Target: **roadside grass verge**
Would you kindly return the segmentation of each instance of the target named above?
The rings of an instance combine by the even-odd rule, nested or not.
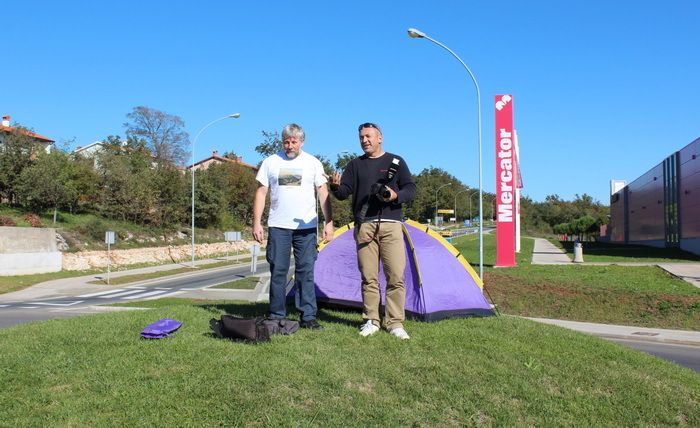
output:
[[[700,256],[675,248],[659,248],[635,245],[624,245],[596,242],[582,242],[582,246],[584,262],[618,262],[669,263],[700,262]],[[551,242],[565,250],[572,259],[573,255],[574,242],[564,241],[559,241],[550,239]]]
[[[203,270],[224,267],[231,267],[240,264],[250,262],[250,257],[237,262],[227,261],[221,261],[197,265],[196,269],[192,269],[192,267],[184,267],[137,274],[119,276],[110,278],[110,285],[118,285],[142,281],[185,273],[195,273]],[[106,284],[106,276],[99,280],[87,282],[91,284]]]
[[[96,274],[102,272],[97,270],[87,270],[83,271],[64,271],[48,273],[12,276],[0,276],[0,294],[8,293],[20,290],[39,283],[52,280],[59,279]]]
[[[9,276],[0,276],[0,294],[16,291],[44,282],[59,279],[91,275],[100,275],[100,279],[88,282],[91,284],[106,284],[106,269],[91,269],[93,270],[75,271],[64,271],[40,274]],[[220,261],[198,265],[196,271],[189,267],[177,268],[142,274],[138,274],[119,276],[112,276],[110,279],[110,285],[118,285],[184,273],[193,272],[214,268],[239,264],[249,263],[252,257],[242,258],[231,261]],[[145,267],[161,266],[165,264],[145,263],[125,266],[113,269],[112,273],[137,269]],[[169,262],[167,264],[173,264]]]
[[[362,316],[356,312],[321,310],[319,319],[327,329],[321,332],[302,330],[290,336],[276,336],[267,344],[249,345],[217,339],[209,331],[208,320],[227,312],[245,317],[264,313],[266,304],[172,300],[138,303],[157,309],[109,313],[22,325],[0,330],[1,377],[0,420],[7,426],[502,426],[700,426],[700,374],[634,350],[584,334],[513,317],[454,319],[432,323],[406,322],[411,341],[400,341],[383,331],[366,339],[356,333]],[[144,326],[166,316],[183,322],[183,326],[172,338],[152,341],[140,339],[138,334]]]
[[[208,288],[225,289],[246,289],[250,290],[255,289],[261,279],[258,277],[246,277],[239,279],[214,286]]]
[[[638,326],[700,331],[700,290],[688,283],[672,276],[656,266],[602,266],[573,264],[569,265],[531,265],[533,239],[523,237],[521,252],[516,256],[519,266],[511,268],[491,268],[495,260],[494,236],[484,235],[485,270],[484,277],[487,295],[503,314]],[[456,242],[456,246],[477,270],[478,263],[478,241],[470,236]]]

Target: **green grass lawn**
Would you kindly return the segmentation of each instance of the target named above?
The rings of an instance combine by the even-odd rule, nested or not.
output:
[[[191,267],[186,267],[136,274],[119,276],[110,278],[110,285],[118,285],[137,282],[185,273],[191,273],[200,271],[206,269],[211,269],[220,267],[233,266],[240,263],[248,263],[252,259],[249,257],[236,261],[231,261],[229,260],[197,265],[195,270]],[[103,279],[89,282],[91,284],[106,284],[106,275]]]
[[[84,271],[64,271],[49,273],[11,276],[0,276],[0,294],[7,293],[23,289],[36,284],[57,279],[67,278],[95,274],[102,272],[97,270],[88,270]]]
[[[360,313],[320,310],[324,331],[301,330],[290,336],[275,336],[269,344],[249,345],[217,339],[209,331],[208,320],[225,312],[245,316],[263,314],[266,304],[169,300],[138,303],[156,308],[148,311],[117,312],[22,325],[0,330],[0,422],[4,426],[419,426],[700,426],[700,374],[662,360],[591,336],[508,316],[470,319],[453,319],[434,323],[406,322],[406,327],[412,337],[410,341],[400,341],[383,331],[367,339],[357,336]],[[170,339],[146,341],[137,335],[144,326],[166,316],[183,322],[183,327]]]
[[[662,263],[700,262],[700,256],[679,249],[669,248],[659,248],[635,245],[620,245],[607,243],[591,242],[582,242],[582,247],[584,262],[625,262]],[[574,242],[551,240],[550,241],[566,251],[572,259],[573,255]]]
[[[209,288],[226,289],[248,289],[250,290],[255,289],[261,279],[258,277],[245,277],[221,284]]]
[[[637,326],[691,330],[700,331],[700,290],[688,283],[672,276],[656,266],[590,266],[576,264],[566,265],[530,265],[534,240],[523,237],[521,251],[516,257],[519,266],[511,268],[493,268],[495,257],[494,235],[484,235],[485,287],[492,302],[498,305],[500,311],[507,314]],[[472,235],[456,240],[455,245],[478,271],[478,237]]]
[[[39,283],[59,279],[90,275],[95,275],[100,274],[102,279],[91,281],[89,283],[98,285],[101,284],[106,284],[106,269],[94,270],[76,271],[64,271],[40,274],[9,276],[0,276],[0,294],[20,290]],[[231,266],[236,264],[249,263],[252,257],[241,257],[241,259],[221,261],[214,261],[210,263],[197,265],[196,271],[189,267],[185,267],[153,272],[120,276],[111,276],[110,281],[110,285],[118,285],[125,284],[179,274],[226,266]],[[156,264],[138,264],[121,267],[117,269],[113,269],[111,273],[151,266],[156,266]],[[264,255],[258,259],[264,260]]]

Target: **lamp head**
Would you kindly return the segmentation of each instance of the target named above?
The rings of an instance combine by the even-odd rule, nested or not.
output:
[[[408,31],[408,33],[409,37],[414,38],[423,38],[427,35],[421,31],[417,29],[413,28],[409,28]]]
[[[230,118],[238,118],[240,117],[240,113],[234,113],[228,116]]]

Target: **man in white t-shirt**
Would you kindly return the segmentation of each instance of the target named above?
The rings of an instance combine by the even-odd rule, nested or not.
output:
[[[296,307],[300,314],[300,324],[301,328],[318,329],[323,327],[316,321],[317,309],[313,271],[317,253],[317,217],[315,191],[317,192],[324,217],[323,239],[328,242],[333,239],[334,231],[330,200],[322,164],[317,158],[301,150],[305,140],[305,131],[298,124],[288,124],[282,131],[283,150],[265,159],[255,177],[259,184],[253,203],[253,235],[255,240],[262,243],[264,235],[261,221],[268,189],[271,189],[271,201],[268,219],[268,240],[266,250],[266,258],[270,267],[270,305],[267,317],[271,319],[282,319],[286,317],[286,288],[291,252],[293,248],[295,264]]]

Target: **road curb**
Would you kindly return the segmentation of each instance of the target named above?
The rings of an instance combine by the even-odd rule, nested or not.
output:
[[[700,332],[687,330],[671,330],[654,328],[630,326],[621,326],[615,325],[552,319],[545,318],[525,317],[521,317],[526,319],[541,323],[558,326],[564,328],[600,337],[616,339],[675,344],[700,347]]]

